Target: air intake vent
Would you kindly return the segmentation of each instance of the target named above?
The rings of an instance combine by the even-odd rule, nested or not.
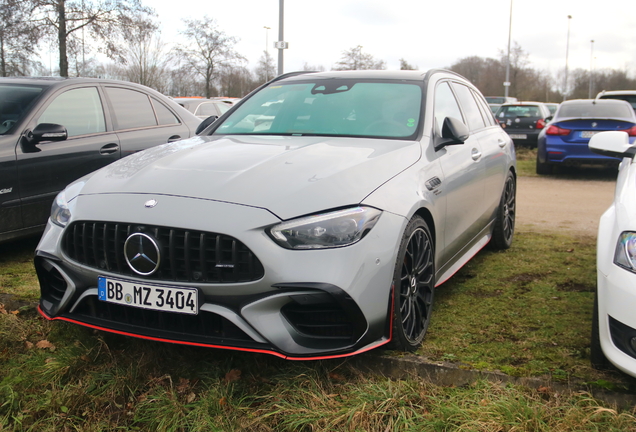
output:
[[[215,283],[233,283],[254,281],[263,277],[264,271],[262,264],[244,244],[230,236],[220,234],[147,225],[105,222],[75,222],[66,229],[63,242],[63,250],[72,261],[100,270],[125,275],[139,277],[129,267],[124,256],[124,245],[127,238],[134,233],[141,232],[154,237],[159,245],[161,257],[159,269],[145,279],[168,281]]]

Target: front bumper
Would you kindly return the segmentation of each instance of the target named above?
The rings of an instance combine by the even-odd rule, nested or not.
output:
[[[636,378],[636,275],[614,265],[607,276],[599,272],[598,279],[598,293],[599,331],[602,350],[609,361],[622,371]]]
[[[50,222],[36,250],[35,265],[41,287],[40,311],[47,319],[67,321],[93,328],[131,336],[176,343],[268,353],[291,359],[327,358],[355,354],[388,342],[388,313],[391,294],[391,283],[398,246],[406,221],[403,217],[384,212],[371,232],[358,243],[347,247],[324,250],[293,251],[281,248],[268,237],[263,229],[280,221],[266,210],[233,204],[168,196],[154,197],[161,203],[154,209],[145,209],[143,203],[151,197],[144,195],[79,196],[81,210],[73,212],[73,221],[142,222],[144,226],[176,227],[230,235],[247,246],[260,261],[264,270],[257,280],[230,283],[165,280],[157,281],[172,286],[196,287],[203,297],[198,315],[194,316],[148,310],[103,302],[97,299],[97,278],[101,276],[121,278],[141,284],[149,281],[141,276],[121,273],[99,264],[100,259],[89,265],[70,258],[63,243],[64,230]]]

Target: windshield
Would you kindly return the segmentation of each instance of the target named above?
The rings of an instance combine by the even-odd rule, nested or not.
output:
[[[285,135],[365,136],[408,139],[415,139],[420,117],[422,94],[420,86],[416,84],[387,82],[359,82],[349,79],[334,79],[288,84],[275,83],[255,94],[236,110],[215,130],[214,134],[254,134]]]
[[[558,117],[595,118],[633,118],[633,113],[626,104],[616,104],[590,103],[584,103],[562,104],[560,109],[558,112]]]
[[[42,93],[43,88],[38,86],[6,85],[0,85],[0,134],[4,134],[10,131],[14,124],[18,122],[29,110],[34,101]]]

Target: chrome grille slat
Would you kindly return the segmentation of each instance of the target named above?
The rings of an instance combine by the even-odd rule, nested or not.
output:
[[[90,267],[126,276],[140,277],[127,266],[124,254],[124,244],[129,235],[136,232],[142,232],[153,236],[159,243],[162,257],[158,271],[144,279],[182,282],[234,283],[254,281],[262,278],[264,274],[263,266],[255,255],[242,243],[236,239],[227,235],[165,227],[108,222],[82,221],[75,222],[65,230],[63,245],[65,253],[71,260]]]

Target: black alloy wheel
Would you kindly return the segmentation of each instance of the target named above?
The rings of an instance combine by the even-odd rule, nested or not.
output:
[[[516,214],[516,180],[512,172],[508,171],[506,180],[502,194],[499,207],[497,210],[497,214],[492,236],[491,247],[496,250],[504,250],[510,248],[513,240]]]
[[[393,289],[394,298],[393,311],[392,348],[407,351],[414,351],[421,345],[430,322],[433,303],[435,281],[434,274],[434,247],[429,229],[425,221],[420,216],[415,216],[408,224],[402,240],[394,272]]]

